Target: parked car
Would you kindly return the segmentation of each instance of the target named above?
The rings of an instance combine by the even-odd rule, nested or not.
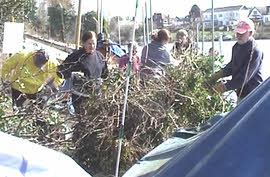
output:
[[[222,39],[224,40],[222,41],[227,41],[232,40],[233,37],[230,35],[223,35]]]

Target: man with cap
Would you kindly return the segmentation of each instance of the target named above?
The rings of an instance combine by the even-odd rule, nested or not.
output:
[[[237,94],[237,104],[261,83],[263,82],[262,72],[262,67],[263,53],[258,47],[253,37],[255,30],[253,21],[248,18],[246,18],[239,21],[235,30],[237,42],[232,49],[232,57],[230,62],[223,68],[217,72],[212,75],[207,81],[208,85],[213,86],[213,90],[218,93],[222,93],[229,90],[235,90]],[[231,80],[229,80],[225,83],[221,82],[216,82],[221,78],[228,76],[232,76]]]

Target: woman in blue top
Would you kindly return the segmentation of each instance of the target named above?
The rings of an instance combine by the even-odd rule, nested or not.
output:
[[[159,75],[163,73],[164,69],[164,67],[170,64],[175,65],[179,65],[176,61],[171,55],[167,48],[166,49],[166,45],[170,40],[170,33],[169,31],[165,29],[160,29],[156,34],[152,35],[152,37],[153,41],[144,47],[142,51],[141,61],[142,65],[142,72],[146,73],[157,74]]]

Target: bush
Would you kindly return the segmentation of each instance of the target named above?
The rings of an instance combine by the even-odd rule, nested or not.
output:
[[[210,117],[218,113],[230,110],[232,106],[229,100],[225,100],[219,95],[213,94],[204,88],[202,84],[212,71],[211,58],[190,53],[189,55],[184,55],[178,58],[181,62],[180,67],[169,67],[166,71],[166,75],[157,79],[153,77],[149,77],[143,80],[136,74],[131,75],[125,118],[124,137],[120,165],[121,174],[125,171],[148,151],[159,144],[166,139],[177,129],[181,127],[186,127],[195,126],[205,121]],[[61,111],[55,109],[55,104],[51,105],[36,102],[19,114],[11,114],[10,106],[10,102],[5,102],[11,99],[2,93],[0,100],[0,130],[17,136],[27,138],[32,141],[63,152],[69,155],[74,159],[87,171],[91,174],[114,174],[116,161],[120,127],[123,108],[123,100],[125,92],[126,76],[117,69],[112,69],[108,78],[104,80],[99,95],[95,94],[90,94],[88,100],[81,105],[82,114],[74,116],[68,115],[66,108]],[[41,91],[40,98],[46,95],[51,95],[45,91]],[[67,136],[70,130],[73,136]]]

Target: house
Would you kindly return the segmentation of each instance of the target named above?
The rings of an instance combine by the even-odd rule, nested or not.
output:
[[[170,26],[171,25],[170,21],[170,17],[165,15],[161,13],[154,13],[153,18],[153,23],[157,26],[155,27],[159,29]]]
[[[239,6],[232,6],[217,8],[214,9],[214,22],[215,26],[219,27],[224,26],[234,26],[239,19],[243,17],[247,17],[249,13],[249,8],[246,8],[248,7],[241,5],[237,5]],[[211,8],[206,10],[203,13],[203,20],[205,23],[205,27],[210,27],[212,23],[212,10]]]
[[[255,7],[252,9],[251,10],[248,16],[251,19],[256,22],[262,23],[262,24],[266,23],[270,21],[270,6],[265,6],[267,7]]]
[[[175,20],[176,18],[175,22],[175,26],[185,26],[185,25],[190,23],[189,19],[187,18],[189,17],[176,17]]]

